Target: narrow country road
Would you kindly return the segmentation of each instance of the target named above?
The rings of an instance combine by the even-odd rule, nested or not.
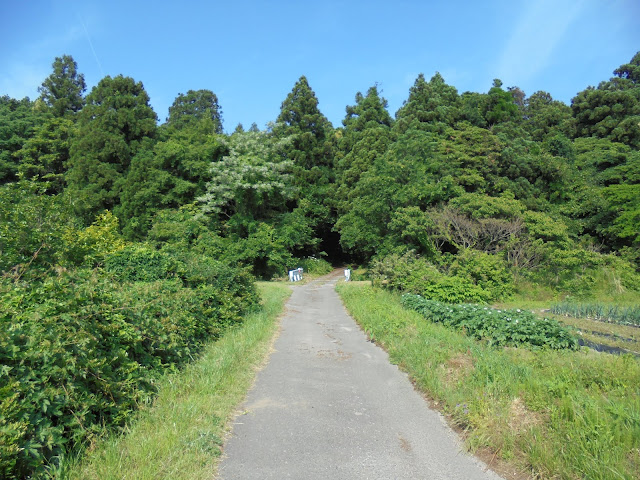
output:
[[[413,388],[405,374],[389,363],[387,354],[370,342],[346,312],[334,288],[339,276],[335,274],[295,288],[281,324],[281,331],[267,365],[258,375],[225,446],[219,474],[223,480],[270,479],[322,480],[398,479],[487,480],[500,478],[477,460],[462,451],[454,433],[447,427],[439,414],[431,410],[423,399]]]

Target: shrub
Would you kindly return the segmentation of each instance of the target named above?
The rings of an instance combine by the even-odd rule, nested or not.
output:
[[[454,275],[450,276],[443,273],[435,266],[422,257],[417,257],[412,251],[402,255],[392,254],[372,262],[370,269],[370,275],[374,285],[409,293],[419,294],[431,299],[453,303],[458,303],[467,301],[472,302],[485,303],[495,298],[495,294],[479,285],[474,284],[472,277]]]
[[[295,260],[292,264],[292,268],[300,267],[304,269],[304,272],[311,274],[318,275],[324,275],[330,273],[333,269],[332,265],[327,261],[325,259],[313,257],[308,257],[304,258]]]
[[[126,243],[118,231],[118,218],[108,211],[98,216],[92,225],[84,229],[68,228],[63,235],[64,244],[62,251],[63,262],[67,264],[92,267],[102,264],[106,256],[125,247]]]
[[[470,249],[466,249],[457,255],[450,269],[450,273],[457,277],[468,279],[483,290],[489,293],[489,299],[500,299],[508,297],[513,294],[514,290],[513,276],[509,271],[506,263],[501,257]]]
[[[121,281],[151,281],[168,278],[170,274],[176,271],[177,266],[171,257],[144,244],[134,244],[117,251],[106,256],[104,267],[106,271],[112,274]]]
[[[56,462],[56,457],[102,434],[105,428],[123,425],[139,404],[149,401],[155,391],[155,380],[164,370],[177,368],[195,356],[203,344],[221,335],[228,326],[240,321],[243,314],[257,301],[251,275],[216,263],[196,262],[203,270],[196,274],[194,269],[183,269],[198,280],[185,280],[181,278],[160,278],[167,270],[165,265],[177,265],[167,254],[153,256],[145,247],[117,255],[116,270],[129,278],[147,277],[147,282],[115,282],[112,277],[95,270],[63,271],[40,282],[17,282],[4,278],[0,283],[0,423],[2,438],[0,445],[0,478],[27,478],[41,474],[47,462]],[[138,274],[127,267],[126,258],[143,267]]]

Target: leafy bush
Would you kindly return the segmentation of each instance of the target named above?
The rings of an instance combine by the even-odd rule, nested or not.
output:
[[[256,302],[256,294],[250,274],[217,264],[194,261],[205,271],[197,274],[192,270],[194,288],[187,286],[182,278],[156,279],[145,282],[121,283],[97,270],[63,271],[40,282],[16,283],[5,277],[0,284],[0,425],[3,431],[0,446],[0,478],[24,478],[41,473],[47,462],[55,463],[57,457],[103,433],[105,427],[122,425],[140,403],[148,401],[154,393],[155,380],[164,370],[177,368],[195,356],[204,343],[219,336],[228,326],[240,321],[243,313]],[[129,250],[129,254],[119,256],[118,268],[131,278],[136,277],[122,260],[154,258],[145,251]],[[146,277],[160,277],[165,270],[163,262],[143,264]],[[165,253],[157,258],[170,258]]]
[[[108,255],[105,259],[104,269],[122,281],[151,281],[168,278],[171,272],[175,272],[177,266],[168,255],[143,244],[134,244]]]
[[[64,235],[70,228],[74,228],[74,221],[69,214],[69,209],[61,195],[51,196],[44,194],[45,186],[25,181],[0,186],[0,273],[13,271],[20,277],[29,269],[43,271],[58,263],[60,252],[62,248]]]
[[[435,283],[425,284],[419,293],[433,300],[449,303],[458,303],[467,302],[486,303],[493,298],[490,293],[477,285],[475,285],[468,280],[457,276],[441,276]]]
[[[324,275],[330,273],[333,269],[332,265],[327,261],[325,259],[313,257],[305,257],[307,258],[298,259],[293,262],[296,266],[303,268],[306,273],[317,275]]]
[[[544,251],[544,260],[538,271],[529,273],[529,277],[541,283],[553,286],[556,290],[583,298],[591,297],[598,292],[620,292],[626,289],[633,290],[640,290],[640,275],[636,272],[633,264],[627,259],[611,254],[606,255],[588,249],[577,247],[570,249],[560,249],[548,246]]]
[[[419,294],[432,299],[452,303],[458,303],[468,301],[472,302],[485,303],[495,298],[495,294],[474,283],[472,277],[455,275],[450,276],[443,273],[429,261],[412,253],[408,252],[403,255],[392,254],[372,262],[370,268],[370,276],[374,285],[409,293]]]
[[[514,290],[513,276],[509,271],[505,262],[501,257],[470,249],[465,249],[456,256],[451,268],[450,273],[457,277],[471,280],[474,285],[489,293],[490,299],[506,298],[513,294]]]
[[[118,231],[119,226],[117,217],[110,212],[106,211],[98,216],[92,225],[84,229],[68,228],[63,235],[64,245],[62,248],[62,256],[67,264],[92,267],[102,264],[106,256],[125,247],[126,243]]]
[[[545,318],[541,319],[529,312],[518,309],[514,310],[498,310],[471,304],[464,304],[452,305],[426,299],[419,295],[405,294],[402,298],[402,304],[407,308],[417,311],[426,318],[463,331],[474,338],[488,340],[490,344],[501,346],[516,346],[545,347],[555,349],[578,349],[578,342],[569,332],[556,321]]]

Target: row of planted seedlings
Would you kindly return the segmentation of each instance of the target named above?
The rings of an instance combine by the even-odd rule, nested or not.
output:
[[[599,303],[578,303],[565,301],[560,303],[554,304],[550,309],[552,313],[577,318],[587,318],[602,322],[639,327],[640,327],[640,306],[630,306],[610,305]]]
[[[475,304],[450,304],[428,299],[416,294],[403,294],[402,303],[404,307],[414,310],[432,321],[463,331],[468,335],[477,339],[485,340],[495,346],[527,346],[535,348],[570,349],[575,350],[579,348],[578,340],[563,326],[555,320],[546,318],[540,318],[528,311],[517,309],[502,310]]]

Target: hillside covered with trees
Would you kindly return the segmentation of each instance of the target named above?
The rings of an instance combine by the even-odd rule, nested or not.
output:
[[[568,106],[542,90],[528,94],[497,79],[486,93],[459,92],[437,72],[430,80],[419,74],[402,107],[392,115],[377,85],[356,94],[340,126],[333,126],[319,109],[319,101],[305,76],[300,77],[282,103],[280,114],[265,128],[238,126],[224,134],[222,108],[214,91],[192,90],[178,95],[161,124],[142,83],[124,75],[104,78],[89,92],[72,56],[56,58],[36,100],[0,97],[0,436],[0,478],[20,478],[55,467],[58,457],[102,434],[104,427],[123,425],[137,406],[153,397],[155,380],[162,372],[177,369],[258,303],[253,280],[283,277],[290,268],[321,269],[328,263],[367,266],[372,276],[392,287],[444,301],[488,303],[530,290],[561,298],[640,290],[640,52],[598,85],[577,93]]]

